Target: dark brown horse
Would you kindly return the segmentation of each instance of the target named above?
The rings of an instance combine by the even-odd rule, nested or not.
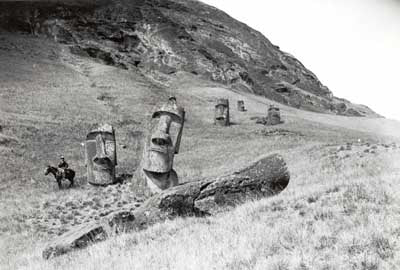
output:
[[[55,167],[48,165],[45,171],[45,175],[48,175],[50,172],[54,176],[57,182],[59,189],[63,188],[62,187],[62,180],[65,179],[69,180],[70,182],[69,188],[70,187],[72,187],[74,183],[75,171],[74,171],[71,169],[66,169],[65,168],[64,173],[62,171]]]

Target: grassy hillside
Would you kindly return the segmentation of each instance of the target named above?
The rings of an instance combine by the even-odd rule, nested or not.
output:
[[[355,118],[311,113],[280,105],[284,124],[272,127],[257,125],[252,117],[265,116],[268,106],[275,103],[265,98],[233,91],[219,84],[203,81],[191,74],[177,73],[162,85],[132,71],[118,69],[72,55],[60,45],[41,39],[18,35],[5,34],[0,37],[0,171],[0,269],[396,269],[400,255],[397,239],[400,234],[398,180],[400,167],[396,161],[400,156],[400,123],[384,119]],[[118,174],[133,174],[140,158],[143,137],[146,133],[146,123],[156,105],[164,101],[171,94],[176,95],[179,104],[185,107],[187,117],[180,152],[176,157],[174,167],[182,181],[194,181],[204,177],[218,176],[245,165],[262,155],[279,152],[287,161],[292,181],[283,193],[273,198],[249,203],[216,217],[179,219],[155,226],[144,232],[117,236],[108,241],[70,255],[48,261],[41,260],[41,253],[44,243],[74,226],[99,217],[116,208],[134,200],[139,205],[144,200],[139,187],[128,184],[111,187],[106,189],[90,187],[86,184],[81,144],[87,132],[99,123],[107,122],[115,126],[117,134]],[[63,154],[77,172],[78,184],[74,189],[58,190],[54,180],[43,175],[46,164],[57,162],[59,154]],[[232,105],[231,114],[234,125],[226,128],[213,126],[214,101],[219,97],[229,97]],[[235,105],[238,99],[244,99],[247,112],[238,112]]]

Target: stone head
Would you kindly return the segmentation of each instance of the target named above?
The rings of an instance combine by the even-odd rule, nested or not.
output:
[[[173,185],[177,185],[177,178],[176,174],[173,170],[174,155],[179,153],[185,115],[184,109],[176,104],[176,98],[170,98],[167,103],[166,103],[156,110],[152,115],[149,130],[149,134],[146,138],[142,163],[142,169],[148,179],[160,189],[165,189],[171,186],[170,175],[174,174],[175,179]]]
[[[273,105],[271,105],[268,110],[268,124],[273,125],[280,124],[281,122],[280,113],[280,109],[277,107]]]
[[[221,98],[217,100],[215,107],[215,117],[214,122],[216,125],[223,126],[228,126],[230,125],[229,106],[229,100],[227,99]]]
[[[115,167],[117,164],[116,145],[115,132],[114,128],[107,123],[88,133],[85,144],[85,164],[87,168],[87,174],[88,182],[95,185],[107,185],[115,182]]]
[[[242,111],[241,112],[245,111],[244,101],[242,100],[238,100],[237,103],[237,107],[238,111]]]

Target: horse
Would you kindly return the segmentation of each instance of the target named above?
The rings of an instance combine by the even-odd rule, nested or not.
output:
[[[62,180],[65,179],[69,180],[70,182],[69,188],[70,187],[72,187],[74,183],[75,171],[74,171],[71,169],[65,169],[63,174],[62,171],[55,167],[48,165],[45,171],[45,175],[48,175],[50,172],[54,176],[57,182],[59,189],[63,188],[62,187]]]

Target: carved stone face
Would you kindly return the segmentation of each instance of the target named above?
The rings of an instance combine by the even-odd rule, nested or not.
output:
[[[223,126],[228,126],[230,125],[229,108],[229,100],[227,99],[218,99],[216,104],[215,107],[215,118],[214,122],[216,125]]]
[[[242,100],[238,100],[237,103],[237,107],[238,111],[242,111],[241,112],[245,111],[244,101]]]
[[[111,125],[106,124],[96,129],[91,131],[87,136],[85,144],[85,164],[87,168],[87,174],[88,182],[95,185],[107,185],[115,182],[115,166],[117,165],[116,148],[115,131]]]
[[[280,110],[279,108],[274,106],[270,106],[268,110],[268,121],[267,121],[269,125],[276,125],[281,123],[280,114]]]
[[[184,109],[176,105],[176,99],[171,99],[158,110],[153,113],[150,126],[149,135],[146,139],[142,163],[142,168],[148,183],[151,188],[156,190],[158,189],[162,190],[178,184],[178,178],[173,168],[174,155],[178,153],[184,124]]]

